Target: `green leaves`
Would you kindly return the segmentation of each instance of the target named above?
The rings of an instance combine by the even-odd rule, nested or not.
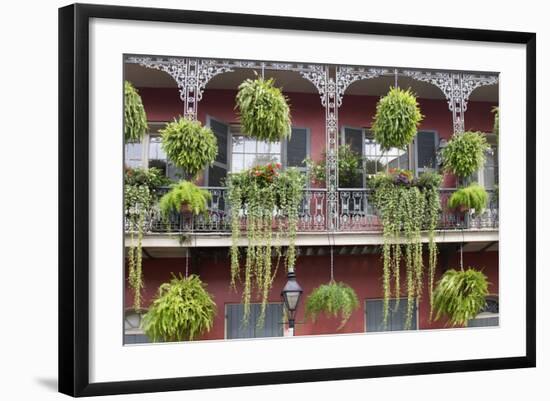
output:
[[[211,296],[206,290],[206,285],[195,275],[184,278],[180,273],[179,277],[174,276],[170,282],[162,284],[159,288],[156,296],[148,311],[144,316],[142,326],[146,334],[154,341],[179,341],[192,340],[197,336],[211,329],[216,312],[216,305]]]
[[[287,100],[280,89],[274,86],[274,80],[270,79],[256,78],[255,80],[247,79],[240,85],[238,93],[236,97],[236,107],[239,111],[242,130],[247,134],[262,141],[277,142],[290,137],[291,133],[291,127],[290,112]]]
[[[159,131],[162,137],[162,148],[165,152],[168,158],[173,162],[175,166],[182,168],[185,172],[194,177],[203,169],[214,162],[217,155],[217,139],[210,129],[202,126],[200,122],[181,117],[170,123],[166,124],[165,128]]]
[[[481,272],[470,267],[464,271],[459,271],[452,269],[446,271],[438,283],[434,295],[434,308],[436,312],[436,321],[443,315],[447,316],[451,325],[466,325],[468,320],[472,319],[483,310],[486,304],[486,298],[488,294],[488,284],[487,277]]]
[[[474,210],[477,215],[482,212],[486,207],[488,202],[488,194],[485,189],[476,183],[472,183],[467,187],[459,189],[452,194],[448,201],[448,206],[453,209],[456,208],[462,208]]]
[[[338,317],[339,314],[341,318],[341,323],[337,330],[339,330],[345,325],[355,309],[359,308],[359,300],[354,290],[343,282],[330,281],[330,283],[322,285],[313,290],[306,300],[306,318],[311,318],[314,322],[318,316],[322,311],[328,316]]]
[[[148,129],[146,113],[140,96],[138,92],[130,82],[124,81],[124,88],[125,99],[124,106],[124,132],[125,142],[139,142]]]
[[[360,169],[362,169],[361,156],[356,152],[351,149],[350,145],[345,144],[338,147],[338,182],[340,188],[353,188],[360,182]],[[313,183],[326,183],[326,153],[324,151],[322,161],[316,162],[309,158],[305,159],[305,162],[311,177]]]
[[[254,287],[262,303],[258,326],[263,324],[269,292],[282,255],[280,243],[282,235],[288,236],[289,242],[285,257],[286,269],[294,269],[296,258],[295,244],[298,219],[298,210],[302,200],[305,181],[304,177],[297,169],[291,168],[279,173],[276,163],[261,167],[257,167],[238,173],[230,174],[228,181],[228,197],[231,209],[232,244],[230,252],[231,258],[231,286],[235,289],[237,280],[241,279],[241,270],[243,270],[243,298],[244,310],[243,323],[247,323],[250,311],[249,305]],[[243,269],[240,262],[239,241],[243,227],[246,229],[247,244]],[[242,226],[244,213],[246,213],[246,227]],[[277,258],[273,267],[273,256]]]
[[[490,148],[484,135],[480,132],[469,132],[454,134],[442,152],[444,170],[459,177],[467,177],[478,171],[483,165],[485,161],[485,152]]]
[[[196,185],[189,181],[183,180],[172,186],[172,189],[161,198],[159,203],[159,207],[164,218],[167,220],[172,212],[179,212],[183,206],[188,206],[192,213],[196,215],[208,212],[208,201],[212,198],[209,192],[196,186]]]
[[[432,299],[433,278],[437,261],[437,247],[434,234],[441,209],[438,188],[442,178],[436,173],[426,173],[417,180],[410,181],[402,177],[407,176],[404,171],[395,171],[395,174],[389,173],[380,173],[371,178],[369,183],[374,190],[374,204],[379,214],[383,227],[383,274],[382,278],[383,292],[383,320],[386,325],[389,312],[389,300],[392,293],[391,284],[392,274],[394,281],[394,293],[397,298],[401,296],[400,281],[400,269],[404,261],[406,272],[407,294],[407,310],[405,328],[410,328],[412,320],[415,298],[422,296],[424,267],[422,255],[423,249],[421,233],[426,229],[429,239],[429,257],[430,299]]]
[[[415,96],[410,90],[403,90],[396,87],[392,87],[386,96],[381,98],[378,102],[372,128],[374,132],[376,142],[380,144],[382,150],[388,150],[392,148],[404,149],[409,144],[410,144],[416,135],[418,126],[423,118]]]

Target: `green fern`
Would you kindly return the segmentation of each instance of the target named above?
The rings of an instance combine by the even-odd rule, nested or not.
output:
[[[265,80],[259,77],[254,80],[248,79],[241,84],[236,98],[236,107],[239,111],[242,130],[247,134],[262,141],[274,142],[278,142],[286,138],[290,138],[291,132],[291,128],[290,111],[287,100],[280,89],[274,86],[274,79]]]
[[[124,108],[124,133],[126,142],[139,142],[148,129],[146,113],[140,96],[138,92],[130,82],[124,81],[124,88],[125,99]]]
[[[322,285],[313,290],[306,302],[306,318],[311,318],[314,322],[318,315],[323,312],[328,316],[336,317],[340,314],[341,321],[338,331],[346,324],[354,310],[359,307],[359,300],[354,290],[350,287],[342,282],[331,281],[330,283]]]
[[[487,207],[488,201],[488,194],[485,189],[476,183],[472,183],[467,187],[459,189],[452,194],[448,201],[448,206],[453,209],[460,208],[474,210],[476,214],[480,213]]]
[[[187,205],[194,215],[207,213],[208,209],[208,201],[210,201],[212,197],[208,191],[200,188],[191,182],[183,180],[173,186],[172,189],[161,198],[159,203],[159,207],[164,218],[167,219],[172,212],[180,212],[182,205]]]
[[[372,128],[374,132],[376,142],[380,144],[382,150],[388,150],[392,148],[404,149],[407,145],[411,143],[416,135],[418,127],[423,118],[415,96],[409,89],[403,90],[397,87],[392,87],[386,96],[382,97],[377,104],[376,111]]]
[[[162,148],[165,152],[169,160],[173,162],[175,166],[181,168],[193,178],[202,170],[206,167],[212,165],[217,155],[217,140],[211,129],[207,127],[203,127],[200,122],[181,117],[171,122],[166,124],[165,128],[160,130],[162,141]]]
[[[206,285],[195,275],[184,278],[180,273],[179,277],[173,276],[171,281],[160,286],[157,294],[148,311],[143,318],[142,327],[147,336],[153,341],[179,341],[192,340],[197,336],[209,331],[212,327],[214,318],[216,314],[216,305],[212,297],[206,290]]]
[[[450,269],[446,271],[438,283],[434,293],[434,309],[436,312],[436,321],[443,315],[447,316],[451,325],[466,325],[468,321],[478,315],[486,305],[486,298],[488,294],[488,282],[487,278],[483,273],[472,268],[468,268],[466,271]]]
[[[465,132],[463,133],[454,134],[442,152],[444,170],[459,177],[467,177],[478,171],[483,165],[485,161],[485,152],[490,148],[484,135],[480,132]]]

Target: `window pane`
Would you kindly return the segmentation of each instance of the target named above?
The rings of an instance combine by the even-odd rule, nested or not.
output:
[[[256,161],[256,154],[245,154],[244,157],[244,168],[247,169],[248,169],[256,165],[255,163]]]
[[[269,143],[262,141],[257,141],[257,150],[255,150],[259,153],[269,153]]]
[[[292,167],[305,167],[304,159],[308,156],[307,151],[307,129],[293,129],[291,139],[287,143],[287,166]]]
[[[244,137],[235,135],[235,136],[232,137],[232,146],[233,152],[242,153],[244,152]]]
[[[362,155],[363,149],[363,133],[361,129],[349,128],[345,128],[344,132],[345,136],[345,143],[350,146],[351,150],[355,152],[359,155]]]
[[[162,141],[161,137],[157,136],[152,136],[151,138],[150,136],[149,151],[149,159],[152,160],[166,160],[167,158],[165,153],[162,149]]]
[[[232,157],[232,164],[231,168],[232,172],[238,172],[243,170],[244,168],[244,155],[242,154],[233,154]]]
[[[417,167],[420,169],[430,168],[431,169],[436,167],[436,145],[435,141],[436,135],[432,132],[418,132],[416,139],[417,153]]]
[[[272,153],[280,154],[281,152],[281,146],[280,142],[275,142],[270,144],[270,148],[269,152]]]
[[[257,151],[256,148],[256,140],[250,138],[246,138],[245,136],[244,141],[245,142],[244,151],[247,153],[254,153]]]
[[[125,164],[127,167],[136,168],[142,166],[142,143],[126,143],[125,146]]]

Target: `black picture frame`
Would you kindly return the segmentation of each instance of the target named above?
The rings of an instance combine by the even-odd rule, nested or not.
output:
[[[75,4],[59,8],[59,391],[72,396],[87,396],[258,385],[411,375],[535,367],[536,361],[536,295],[535,291],[536,271],[536,204],[535,200],[536,92],[536,33],[424,26],[258,15],[97,5]],[[150,21],[329,32],[493,42],[523,44],[526,48],[526,149],[527,154],[526,177],[526,289],[526,355],[519,357],[452,361],[275,372],[94,383],[89,382],[89,265],[89,198],[88,99],[89,23],[91,18]]]

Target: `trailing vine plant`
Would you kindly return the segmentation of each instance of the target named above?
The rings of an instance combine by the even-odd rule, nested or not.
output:
[[[147,131],[148,126],[146,113],[140,96],[137,90],[129,81],[124,81],[124,88],[125,99],[124,106],[124,137],[126,142],[139,142]]]
[[[127,225],[127,230],[130,236],[130,244],[128,248],[128,281],[134,295],[133,306],[136,311],[141,308],[141,291],[143,287],[142,258],[142,242],[146,216],[150,213],[152,205],[159,199],[158,187],[169,184],[172,181],[163,176],[160,170],[156,168],[143,169],[141,168],[126,168],[124,178],[124,191],[125,213]]]
[[[268,297],[279,263],[273,265],[272,260],[273,256],[281,257],[280,240],[282,235],[288,236],[288,245],[285,258],[286,269],[294,269],[296,258],[295,244],[298,220],[298,212],[303,195],[304,176],[297,169],[288,169],[281,172],[279,163],[271,163],[264,166],[257,166],[239,173],[230,174],[227,181],[228,187],[228,197],[231,209],[232,244],[230,252],[231,260],[231,286],[236,289],[236,282],[242,280],[243,284],[243,302],[244,308],[243,323],[247,324],[250,313],[250,303],[253,295],[252,290],[256,289],[257,295],[261,300],[261,309],[258,321],[259,327],[263,324]],[[241,257],[239,246],[242,229],[246,229],[247,244],[244,258]],[[241,225],[246,215],[246,226]]]
[[[435,230],[441,209],[438,189],[442,179],[437,173],[431,173],[416,180],[410,171],[397,169],[392,169],[387,173],[379,173],[371,178],[369,182],[374,190],[374,203],[382,220],[384,241],[382,254],[383,262],[383,275],[382,279],[383,293],[383,322],[386,326],[389,312],[389,300],[392,294],[391,285],[392,275],[394,280],[394,294],[398,300],[401,292],[400,283],[400,271],[403,260],[405,267],[407,291],[407,308],[405,328],[411,328],[415,299],[421,296],[424,271],[423,258],[422,232],[427,231],[429,240],[428,244],[429,254],[428,266],[430,289],[430,300],[432,300],[433,279],[437,260],[437,246],[435,242]]]

